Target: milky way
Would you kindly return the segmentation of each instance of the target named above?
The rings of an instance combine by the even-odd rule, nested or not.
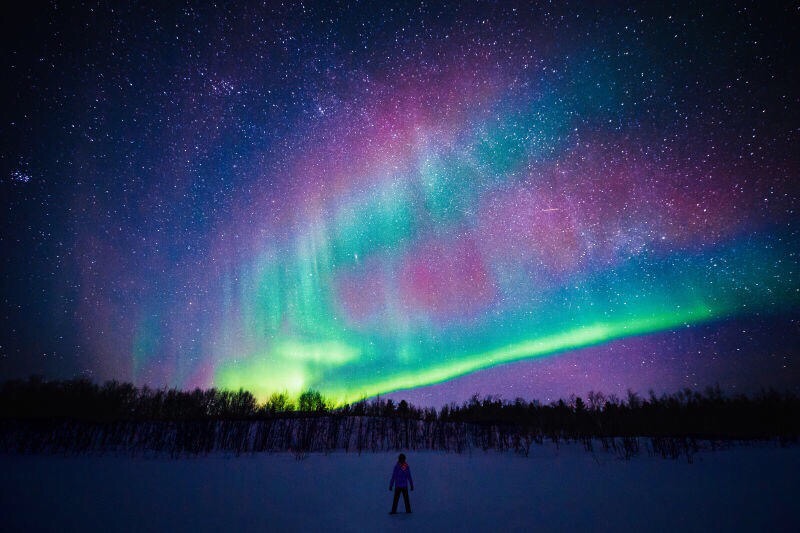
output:
[[[548,6],[528,3],[325,4],[282,7],[51,7],[28,15],[40,28],[30,35],[15,29],[9,38],[6,136],[13,139],[3,156],[4,295],[1,375],[78,375],[158,386],[247,388],[263,399],[272,392],[316,389],[337,402],[400,391],[420,403],[459,401],[471,392],[541,398],[589,391],[662,390],[719,384],[737,390],[800,387],[795,355],[798,343],[798,101],[795,39],[790,34],[797,10],[724,3],[700,8]]]

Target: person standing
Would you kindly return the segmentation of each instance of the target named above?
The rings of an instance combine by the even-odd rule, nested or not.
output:
[[[399,498],[402,493],[404,502],[406,513],[411,513],[411,508],[409,499],[408,488],[414,491],[414,486],[409,465],[407,464],[405,455],[400,453],[397,464],[394,467],[388,490],[392,491],[394,487],[394,495],[392,509],[390,514],[396,514]]]

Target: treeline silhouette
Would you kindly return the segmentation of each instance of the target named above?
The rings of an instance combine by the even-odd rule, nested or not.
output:
[[[0,384],[0,451],[20,453],[101,453],[116,451],[133,453],[202,454],[221,451],[235,453],[290,451],[300,458],[309,452],[413,450],[423,449],[462,452],[474,450],[512,451],[527,456],[533,443],[581,442],[588,451],[607,450],[627,459],[641,452],[675,458],[692,455],[704,447],[717,448],[735,441],[776,440],[782,444],[796,443],[800,432],[800,399],[792,394],[768,391],[752,396],[727,396],[717,387],[701,392],[686,390],[669,395],[642,397],[630,391],[625,399],[593,392],[586,398],[573,397],[548,404],[520,399],[509,401],[491,396],[436,408],[422,408],[380,397],[335,407],[317,391],[307,390],[295,398],[277,392],[261,405],[249,391],[152,389],[114,381],[99,385],[87,380],[51,381],[33,378]]]

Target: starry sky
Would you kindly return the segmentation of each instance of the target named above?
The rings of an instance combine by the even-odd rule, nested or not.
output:
[[[670,3],[424,2],[207,2],[33,2],[4,19],[0,236],[2,275],[0,378],[27,377],[113,379],[151,386],[247,388],[263,399],[273,392],[316,389],[337,402],[386,394],[421,404],[459,403],[474,393],[548,400],[594,390],[617,394],[720,386],[729,392],[751,392],[767,387],[800,392],[800,297],[798,212],[800,116],[796,6],[745,2]]]

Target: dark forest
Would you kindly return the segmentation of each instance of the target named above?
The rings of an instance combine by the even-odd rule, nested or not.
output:
[[[174,456],[227,452],[237,454],[259,452],[291,452],[300,458],[311,452],[353,452],[422,449],[462,453],[475,450],[511,451],[527,456],[532,445],[546,442],[581,442],[588,451],[605,450],[627,459],[642,452],[674,458],[685,456],[690,460],[696,451],[725,447],[741,441],[772,440],[784,445],[796,443],[800,432],[800,400],[795,395],[769,390],[753,396],[728,396],[717,387],[700,392],[685,390],[669,395],[642,397],[630,391],[625,399],[592,392],[585,398],[575,396],[545,405],[539,402],[474,396],[464,403],[430,409],[378,397],[335,407],[318,392],[310,389],[295,399],[286,394],[274,394],[262,404],[248,391],[152,389],[114,381],[99,385],[86,380],[52,381],[34,378],[4,382],[0,388],[0,451],[16,453],[100,453],[167,454]]]

